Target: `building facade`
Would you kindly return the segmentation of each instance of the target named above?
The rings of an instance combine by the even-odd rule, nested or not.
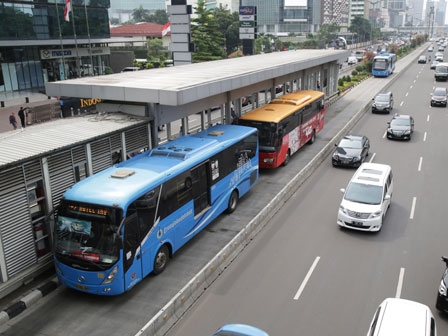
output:
[[[109,0],[99,1],[82,0],[72,4],[72,10],[68,15],[68,21],[64,20],[65,0],[57,0],[51,3],[47,2],[27,2],[11,0],[2,2],[0,9],[0,62],[0,92],[21,91],[43,91],[45,82],[99,74],[104,74],[107,70],[110,51],[107,42],[109,38],[108,10],[109,6]]]
[[[257,27],[259,33],[270,34],[278,36],[286,36],[290,33],[301,33],[316,32],[321,23],[320,21],[321,17],[316,13],[320,13],[320,2],[311,0],[242,0],[242,5],[247,6],[257,6]]]
[[[171,4],[171,0],[153,0],[149,1],[131,0],[110,0],[110,5],[109,14],[111,19],[118,19],[119,23],[123,23],[128,21],[132,19],[132,14],[135,9],[139,9],[141,5],[141,7],[151,13],[153,13],[158,10],[166,10],[166,6]]]

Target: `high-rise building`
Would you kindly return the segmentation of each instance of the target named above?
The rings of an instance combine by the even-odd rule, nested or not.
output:
[[[447,3],[445,0],[440,0],[436,3],[435,20],[435,25],[438,26],[443,26],[445,23],[445,19]]]
[[[320,24],[320,1],[294,0],[242,0],[242,5],[249,6],[257,6],[257,27],[259,33],[270,34],[278,36],[294,33],[316,32]]]
[[[349,0],[323,0],[322,24],[336,24],[341,27],[341,31],[347,31],[350,24],[349,15],[350,8],[349,5]]]
[[[408,1],[407,10],[407,17],[406,21],[411,23],[414,26],[419,26],[424,25],[425,16],[424,9],[425,0],[410,0]]]
[[[153,13],[158,10],[166,10],[166,5],[170,4],[172,0],[153,0],[149,1],[133,0],[110,0],[110,5],[109,14],[111,19],[117,19],[121,23],[126,22],[132,19],[132,14],[135,9],[139,9],[140,5],[145,11],[146,9],[149,13]]]
[[[11,0],[0,3],[0,64],[0,91],[43,90],[45,81],[61,80],[73,77],[103,74],[108,65],[110,52],[107,42],[110,36],[108,15],[109,1],[71,1],[71,9],[65,16],[63,11],[67,8],[65,0],[58,0],[50,2],[29,2]]]

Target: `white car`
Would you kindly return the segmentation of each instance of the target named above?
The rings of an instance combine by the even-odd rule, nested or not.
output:
[[[357,60],[356,56],[349,56],[347,61],[348,65],[350,65],[358,63],[358,58]]]
[[[344,195],[340,204],[337,217],[337,224],[343,228],[365,231],[377,232],[382,229],[383,220],[390,205],[393,191],[393,180],[391,166],[377,163],[363,163],[357,170],[351,179],[346,189],[341,189]]]

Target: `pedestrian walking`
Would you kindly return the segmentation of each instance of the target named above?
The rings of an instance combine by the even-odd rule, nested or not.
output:
[[[21,127],[24,128],[26,127],[25,116],[25,109],[22,107],[21,106],[18,112],[18,115],[20,119],[21,123]]]
[[[17,128],[17,122],[16,118],[14,114],[14,113],[13,111],[9,117],[9,121],[11,125],[12,125],[14,130],[18,129]]]

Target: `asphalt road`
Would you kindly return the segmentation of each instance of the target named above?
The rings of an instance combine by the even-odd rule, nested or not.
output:
[[[236,306],[230,309],[236,313],[243,307],[253,307],[255,301],[260,311],[250,311],[257,319],[244,319],[244,315],[237,315],[246,322],[285,320],[289,315],[288,324],[276,323],[284,326],[286,334],[301,334],[290,328],[305,317],[317,315],[323,318],[318,324],[328,324],[328,317],[316,309],[316,304],[324,308],[330,301],[335,313],[341,311],[354,312],[350,307],[358,305],[357,292],[365,294],[371,291],[379,294],[380,283],[374,281],[379,279],[381,283],[390,277],[396,281],[397,275],[377,273],[372,279],[367,279],[373,264],[378,269],[383,266],[374,258],[375,246],[370,247],[372,239],[384,239],[383,232],[377,236],[357,235],[354,240],[349,233],[341,235],[336,226],[336,211],[341,195],[337,189],[345,186],[351,172],[346,170],[332,169],[324,165],[317,169],[311,180],[301,187],[293,200],[306,203],[287,203],[287,207],[303,209],[290,220],[282,212],[276,215],[276,224],[270,225],[259,235],[229,271],[236,267],[239,272],[229,276],[230,271],[224,273],[222,279],[231,278],[220,296],[231,302],[233,293],[241,298]],[[150,276],[129,292],[117,297],[104,297],[92,296],[70,290],[62,286],[17,317],[0,328],[1,335],[38,335],[42,336],[65,335],[135,335],[185,284],[195,274],[281,190],[332,138],[359,108],[364,105],[385,85],[396,77],[386,79],[370,79],[355,88],[338,102],[327,109],[326,124],[313,146],[305,146],[291,160],[288,166],[272,171],[261,171],[260,180],[247,196],[242,199],[237,210],[231,215],[223,215],[178,252],[164,273],[156,277]],[[303,278],[316,258],[320,238],[324,249],[318,267],[329,263],[330,267],[317,285],[322,293],[306,290],[299,299],[289,303],[291,294],[294,296]],[[183,332],[178,335],[207,335],[227,320],[222,316],[206,317],[210,324],[197,323],[197,332]],[[377,296],[366,303],[362,316],[370,316],[378,303]],[[443,268],[437,256],[430,259],[435,265],[431,275],[439,279]],[[351,274],[352,268],[344,264],[347,256],[359,262],[360,271]],[[386,116],[375,116],[380,123],[374,129],[381,133],[385,130]],[[298,307],[295,301],[304,302],[292,320],[287,306]],[[392,247],[387,246],[385,241],[380,260],[390,260],[388,253]],[[314,193],[316,183],[320,190],[318,198],[303,197],[304,194]],[[322,171],[326,171],[327,177],[332,183],[328,185],[322,181]],[[435,298],[436,286],[431,284],[427,292]],[[332,241],[341,236],[346,238],[336,247]],[[254,272],[256,279],[244,280],[246,275]],[[246,282],[243,289],[236,287],[239,279]],[[200,302],[212,301],[206,295],[212,291],[211,287]],[[335,300],[349,297],[351,304],[346,307],[345,301]],[[277,241],[275,251],[268,247],[272,241]],[[316,206],[321,198],[328,201],[322,206]],[[359,249],[349,243],[359,240]],[[193,313],[188,321],[201,318]],[[250,262],[244,262],[246,253],[251,257]],[[262,293],[255,290],[260,287],[266,289]],[[223,311],[229,311],[229,306],[223,305]],[[398,69],[396,76],[406,72]],[[304,301],[307,295],[311,295],[310,301]],[[345,278],[343,286],[337,287],[341,282]],[[358,315],[353,320],[362,320]],[[254,268],[260,264],[264,268]],[[339,321],[346,326],[347,321]],[[356,335],[353,331],[346,335]],[[417,58],[417,54],[409,57]],[[337,247],[337,253],[332,250]]]
[[[436,311],[434,305],[444,265],[440,260],[440,256],[448,253],[446,241],[448,230],[446,223],[446,183],[444,166],[448,164],[447,152],[444,139],[448,122],[448,108],[431,108],[429,104],[431,94],[434,85],[447,87],[447,83],[434,83],[433,72],[428,65],[414,64],[389,88],[394,92],[396,106],[393,113],[410,114],[415,117],[415,133],[410,142],[392,141],[385,138],[386,125],[392,116],[367,114],[350,133],[367,135],[371,141],[370,161],[389,164],[393,167],[395,188],[391,207],[381,232],[376,234],[339,229],[336,223],[336,214],[342,194],[338,189],[345,186],[355,170],[350,169],[332,168],[330,159],[318,168],[313,175],[275,217],[263,233],[225,272],[171,331],[167,336],[190,335],[209,335],[221,325],[228,323],[248,323],[264,329],[271,335],[366,335],[374,311],[385,297],[400,297],[417,301],[428,305],[435,315],[439,335],[448,335],[448,319]]]

